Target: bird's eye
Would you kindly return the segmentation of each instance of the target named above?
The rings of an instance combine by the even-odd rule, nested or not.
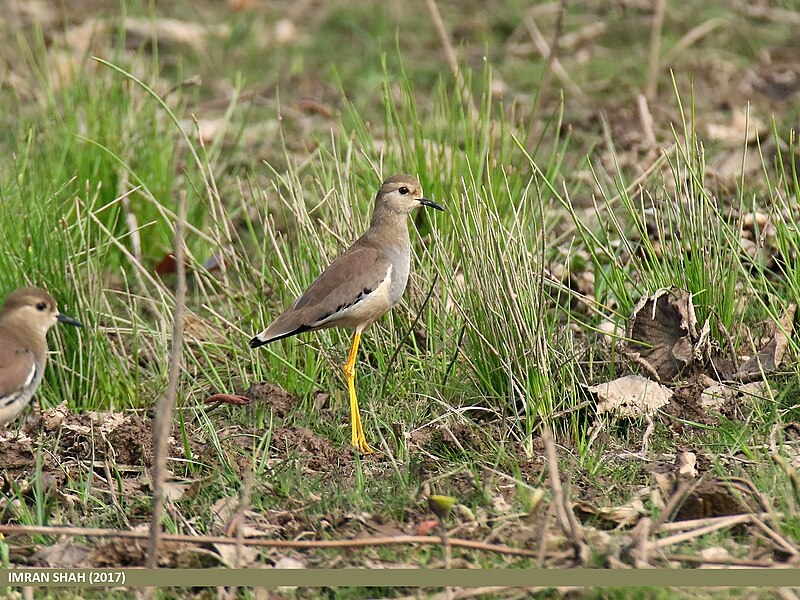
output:
[[[42,311],[46,310],[47,306],[48,305],[44,302],[40,302],[36,304],[36,308],[38,311]]]
[[[407,187],[403,186],[404,187],[400,187],[399,190],[398,190],[401,195],[406,195],[409,193],[409,189]]]

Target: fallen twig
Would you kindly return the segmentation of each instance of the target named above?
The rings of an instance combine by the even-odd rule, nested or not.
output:
[[[646,517],[641,519],[635,528],[632,534],[635,548],[633,552],[634,564],[635,568],[650,568],[649,555],[649,547],[648,540],[653,527],[653,523],[650,518]]]
[[[160,537],[160,541],[193,544],[240,544],[244,546],[301,549],[342,548],[376,547],[380,546],[418,544],[431,545],[441,545],[441,536],[415,536],[411,535],[389,536],[347,540],[280,540],[209,536],[202,535],[194,536],[164,533]],[[149,538],[149,532],[127,531],[111,529],[45,526],[0,525],[0,533],[9,536],[28,535],[107,537],[111,538],[144,540]],[[537,558],[538,551],[531,550],[450,537],[448,541],[451,546],[506,555]]]
[[[694,539],[715,531],[744,523],[753,522],[751,515],[733,515],[735,516],[726,517],[715,523],[689,531],[658,539],[650,542],[650,548],[663,548]]]
[[[663,554],[659,557],[667,561],[673,561],[697,564],[740,566],[760,568],[770,568],[775,566],[774,561],[768,561],[753,559],[728,557],[730,558],[703,558],[702,556],[681,554]]]
[[[750,522],[752,517],[763,518],[783,518],[783,513],[766,513],[752,514],[729,515],[717,517],[713,517],[665,523],[654,529],[654,533],[661,533],[675,531],[681,531],[705,526],[720,522],[730,520],[733,516],[740,520],[733,525]]]

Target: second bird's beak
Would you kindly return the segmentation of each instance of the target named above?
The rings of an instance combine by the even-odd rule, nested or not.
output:
[[[431,200],[425,198],[421,198],[418,200],[421,205],[430,207],[440,211],[444,211],[445,209],[440,205]]]
[[[62,323],[78,327],[83,327],[82,323],[77,320],[62,313],[59,313],[56,318],[60,323]]]

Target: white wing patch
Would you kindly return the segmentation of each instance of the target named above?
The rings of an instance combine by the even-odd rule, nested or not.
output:
[[[23,388],[24,388],[30,385],[33,381],[35,377],[37,371],[35,362],[31,365],[31,369],[27,378],[22,387]]]
[[[370,311],[375,300],[387,297],[391,283],[391,274],[394,267],[390,264],[387,269],[386,274],[377,287],[373,289],[366,287],[360,291],[352,302],[340,305],[333,310],[328,314],[319,319],[311,326],[315,328],[325,324],[329,322],[351,317],[358,319],[359,315]]]

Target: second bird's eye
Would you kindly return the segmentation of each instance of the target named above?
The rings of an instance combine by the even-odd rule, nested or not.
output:
[[[399,190],[398,190],[401,195],[405,195],[409,193],[409,189],[407,187],[403,186],[404,187],[400,187]]]
[[[36,306],[37,310],[42,311],[44,311],[47,307],[46,303],[42,302],[40,302],[36,304]]]

